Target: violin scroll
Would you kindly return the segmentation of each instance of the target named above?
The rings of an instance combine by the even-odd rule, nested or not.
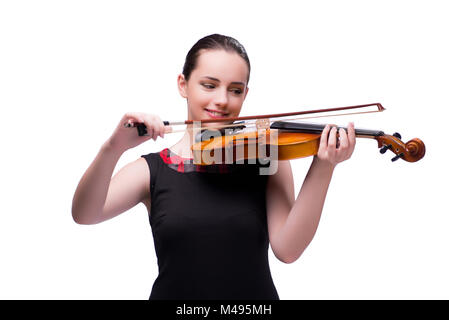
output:
[[[378,142],[378,146],[380,149],[380,153],[384,154],[386,151],[390,150],[396,155],[391,159],[393,162],[401,158],[408,162],[415,162],[423,158],[425,154],[425,146],[422,140],[415,138],[405,143],[401,140],[401,136],[396,133],[393,135],[385,135],[374,137]]]

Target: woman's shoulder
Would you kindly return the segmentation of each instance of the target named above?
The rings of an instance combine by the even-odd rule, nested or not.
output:
[[[160,152],[151,152],[146,154],[142,154],[140,157],[140,159],[144,160],[149,164],[153,161],[157,160],[157,158],[160,158],[160,153],[163,151],[158,151]]]

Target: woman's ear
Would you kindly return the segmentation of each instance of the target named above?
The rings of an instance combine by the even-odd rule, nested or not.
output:
[[[186,90],[187,82],[183,74],[179,74],[177,80],[178,85],[178,89],[180,94],[183,98],[187,98],[187,94]]]

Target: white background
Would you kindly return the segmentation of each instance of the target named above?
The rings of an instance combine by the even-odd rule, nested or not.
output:
[[[317,234],[300,259],[289,265],[279,262],[270,251],[270,267],[281,299],[449,299],[449,218],[447,206],[447,124],[449,59],[448,38],[448,10],[443,1],[158,1],[16,1],[0,2],[0,103],[1,107],[0,294],[1,299],[147,299],[158,270],[146,208],[140,205],[109,221],[93,226],[76,225],[71,218],[71,201],[79,180],[124,113],[128,111],[155,113],[167,120],[181,120],[186,118],[186,103],[177,93],[176,78],[181,71],[186,53],[199,38],[212,33],[234,36],[246,47],[252,63],[250,90],[241,115],[248,115],[380,102],[388,109],[382,113],[344,118],[342,124],[353,120],[356,126],[401,133],[404,141],[418,136],[426,143],[427,155],[418,163],[389,162],[393,154],[380,155],[375,141],[360,139],[352,159],[338,166],[333,177]],[[150,141],[124,153],[115,170],[142,155],[173,145],[180,136],[173,135],[155,143]],[[312,159],[292,160],[297,193]]]

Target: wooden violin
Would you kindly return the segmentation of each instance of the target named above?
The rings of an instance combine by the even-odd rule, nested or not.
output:
[[[189,120],[182,122],[172,122],[164,121],[164,125],[198,124],[201,131],[196,138],[196,142],[191,146],[194,159],[194,163],[204,165],[224,163],[239,163],[246,160],[268,159],[273,160],[286,160],[316,155],[319,147],[321,134],[325,126],[321,124],[301,123],[289,121],[271,121],[270,118],[336,111],[376,106],[376,111],[349,113],[353,114],[375,112],[386,110],[380,103],[370,104],[337,108],[333,108],[278,114],[216,119],[208,119],[195,121]],[[405,143],[401,140],[401,135],[397,133],[389,135],[379,130],[355,129],[356,138],[370,138],[376,140],[380,153],[384,154],[389,150],[395,154],[391,161],[402,159],[408,162],[415,162],[423,158],[425,154],[425,145],[420,139],[415,138]],[[232,123],[236,121],[249,120],[256,119],[257,131],[241,132],[248,126],[245,122]],[[146,135],[146,128],[144,124],[140,123],[135,125],[125,124],[125,126],[136,126],[140,135]],[[222,122],[228,124],[220,126],[201,128],[201,123]]]
[[[195,163],[205,165],[215,163],[234,163],[245,160],[258,159],[262,157],[286,160],[316,155],[319,147],[321,135],[325,125],[318,124],[277,121],[271,124],[270,128],[266,130],[260,130],[252,132],[227,135],[214,135],[210,133],[213,137],[193,144],[192,149]],[[398,132],[390,136],[378,130],[355,129],[356,138],[371,138],[376,140],[382,154],[389,150],[395,154],[391,161],[401,159],[410,162],[416,162],[425,156],[425,145],[420,139],[415,138],[405,143],[401,141],[401,136]]]

